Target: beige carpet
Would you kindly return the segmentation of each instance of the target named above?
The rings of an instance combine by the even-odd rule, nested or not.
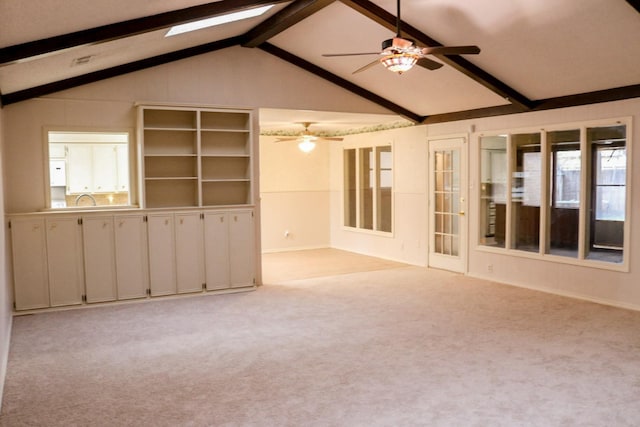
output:
[[[418,267],[404,267],[269,284],[249,293],[165,300],[20,317],[15,319],[0,426],[636,426],[640,424],[640,313],[525,290]]]
[[[406,267],[406,264],[331,248],[281,252],[264,254],[262,258],[263,283],[267,284],[299,279],[328,276],[358,272],[371,271],[393,268]]]

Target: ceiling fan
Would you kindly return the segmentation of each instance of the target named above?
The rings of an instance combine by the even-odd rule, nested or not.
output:
[[[342,141],[344,138],[334,137],[329,137],[317,136],[310,132],[308,129],[311,124],[314,124],[314,122],[299,122],[304,126],[304,130],[299,136],[293,137],[277,138],[275,142],[292,141],[299,141],[298,147],[302,151],[307,153],[313,150],[316,145],[316,141],[320,140],[337,141]]]
[[[368,55],[380,55],[380,58],[354,71],[353,74],[364,71],[381,62],[388,70],[401,74],[410,69],[415,65],[423,67],[430,70],[436,70],[444,65],[426,57],[429,55],[446,55],[479,54],[480,48],[474,45],[468,46],[445,46],[423,47],[416,46],[414,40],[401,37],[400,0],[397,0],[396,37],[382,41],[382,52],[376,52],[349,53],[333,54],[324,54],[321,56],[330,57]]]

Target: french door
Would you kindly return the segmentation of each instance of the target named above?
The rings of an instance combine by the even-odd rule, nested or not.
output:
[[[460,137],[444,139],[429,140],[429,253],[428,266],[458,272],[466,272],[467,250],[467,223],[465,214],[467,206],[467,161],[465,139]]]

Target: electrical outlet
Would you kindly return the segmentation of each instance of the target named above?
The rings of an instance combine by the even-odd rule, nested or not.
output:
[[[493,273],[493,266],[492,264],[488,264],[487,266],[487,270],[489,273]]]

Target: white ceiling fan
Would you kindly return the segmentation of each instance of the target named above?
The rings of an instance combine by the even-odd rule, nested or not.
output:
[[[315,124],[315,122],[299,122],[303,125],[304,129],[299,136],[291,137],[287,137],[277,138],[275,142],[292,141],[298,141],[298,146],[300,150],[306,153],[310,152],[314,149],[316,145],[316,141],[324,140],[329,141],[342,141],[344,138],[335,137],[331,137],[317,136],[312,133],[308,129],[310,125]]]

